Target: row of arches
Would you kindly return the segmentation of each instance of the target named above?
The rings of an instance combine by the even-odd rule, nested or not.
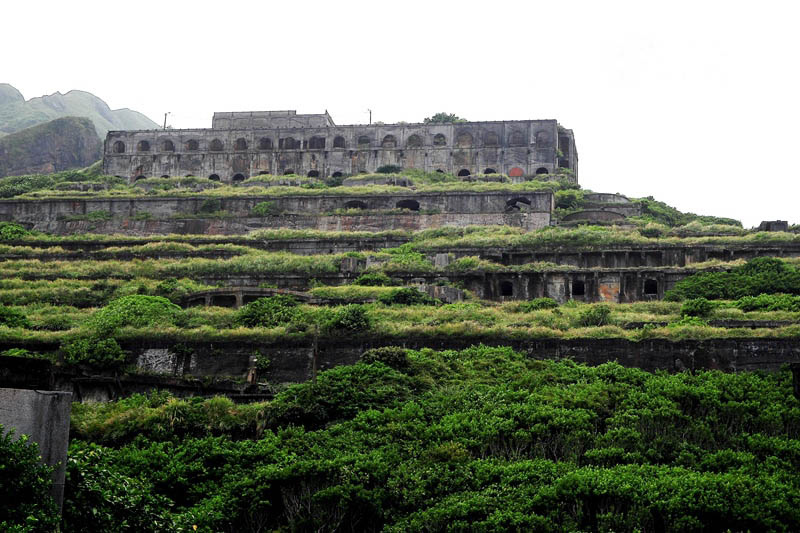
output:
[[[581,279],[572,279],[570,285],[570,289],[567,297],[576,298],[574,297],[585,298],[587,295],[586,282]],[[659,293],[659,284],[657,279],[649,278],[644,280],[642,293],[646,297],[656,297]],[[513,282],[509,280],[501,280],[498,285],[500,296],[505,297],[513,297],[515,292]]]
[[[304,149],[317,150],[323,150],[327,148],[327,139],[323,136],[313,136],[306,140],[300,140],[290,136],[278,139],[278,148],[284,150]],[[468,132],[461,132],[456,137],[455,146],[459,148],[468,148],[474,146],[474,136]],[[514,131],[508,135],[508,146],[525,146],[525,133],[518,131]],[[500,136],[494,132],[489,132],[483,135],[483,147],[500,147]],[[419,148],[424,146],[423,137],[417,134],[411,134],[406,141],[406,148]],[[397,148],[399,144],[397,139],[393,134],[385,135],[380,143],[380,148]],[[274,150],[274,140],[268,137],[261,137],[257,143],[257,149],[262,150]],[[372,147],[373,140],[365,134],[357,138],[356,145],[357,149],[368,149]],[[245,151],[249,149],[249,144],[246,138],[237,138],[233,144],[233,151]],[[176,148],[174,141],[166,139],[160,142],[158,149],[162,152],[174,152]],[[225,151],[225,146],[222,140],[214,139],[209,142],[208,151]],[[347,149],[347,142],[344,136],[335,136],[332,145],[333,149]],[[184,142],[184,150],[189,151],[199,151],[200,142],[194,138]],[[141,140],[136,145],[136,152],[148,152],[152,151],[151,141]],[[447,146],[447,137],[440,133],[433,136],[432,141],[432,146]],[[126,146],[123,141],[119,140],[112,144],[112,152],[120,154],[126,152]]]

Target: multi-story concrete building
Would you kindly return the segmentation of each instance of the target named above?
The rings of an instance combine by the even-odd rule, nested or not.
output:
[[[295,111],[215,112],[211,129],[112,131],[106,137],[104,149],[104,173],[135,179],[143,177],[172,177],[195,176],[233,183],[261,174],[283,175],[288,174],[325,178],[372,172],[385,165],[451,173],[461,176],[500,173],[516,178],[553,173],[560,169],[571,169],[570,179],[577,182],[578,159],[573,132],[562,127],[554,120],[491,121],[484,122],[356,125],[337,126],[328,113],[298,115]]]

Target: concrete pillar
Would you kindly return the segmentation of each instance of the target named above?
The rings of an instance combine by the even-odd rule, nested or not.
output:
[[[38,444],[42,461],[55,469],[53,473],[53,485],[51,493],[60,511],[63,499],[69,433],[72,393],[68,392],[0,388],[0,422],[5,432],[13,428],[16,436],[29,435],[32,441]]]

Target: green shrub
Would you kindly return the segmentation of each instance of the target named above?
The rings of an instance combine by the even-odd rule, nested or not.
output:
[[[8,222],[0,222],[0,241],[9,241],[22,239],[31,234],[19,224]]]
[[[358,332],[368,330],[371,326],[371,322],[364,306],[360,304],[350,304],[339,308],[329,315],[324,326],[326,331],[333,332]]]
[[[543,297],[541,298],[536,298],[519,304],[519,311],[526,313],[543,309],[548,309],[557,308],[559,304],[556,300],[548,297]]]
[[[710,315],[714,308],[714,305],[705,298],[698,298],[685,301],[681,307],[681,316],[706,317]]]
[[[402,167],[397,165],[393,165],[389,164],[390,165],[385,165],[381,166],[376,169],[376,173],[383,174],[393,174],[398,173],[402,171]]]
[[[183,310],[179,307],[163,297],[136,294],[122,297],[112,301],[93,315],[89,324],[99,332],[109,333],[119,328],[128,326],[139,328],[169,325],[176,325],[184,316]]]
[[[201,204],[199,208],[199,213],[208,214],[214,213],[218,212],[222,210],[222,200],[218,198],[206,198]]]
[[[800,295],[800,270],[793,266],[779,259],[770,257],[759,257],[749,261],[744,265],[734,268],[729,272],[704,272],[695,274],[676,283],[675,287],[665,293],[665,299],[675,301],[692,298],[721,299],[738,299],[745,296],[757,296],[761,294],[771,294],[780,293]]]
[[[398,280],[391,278],[386,274],[382,272],[367,272],[357,277],[353,282],[354,285],[367,286],[394,286],[400,283]]]
[[[555,191],[555,202],[556,208],[567,209],[572,209],[579,208],[583,205],[584,197],[584,191],[573,189],[568,189],[564,190]]]
[[[280,211],[274,201],[264,201],[258,203],[251,209],[251,213],[258,216],[264,217],[272,215],[280,214]]]
[[[791,311],[795,312],[800,311],[800,296],[784,294],[761,294],[757,296],[745,296],[741,298],[734,303],[735,307],[745,312],[752,311]]]
[[[278,294],[268,297],[260,298],[246,305],[239,309],[234,320],[236,324],[248,327],[273,327],[287,324],[300,318],[303,312],[298,308],[296,299],[289,295]]]
[[[42,464],[40,460],[38,446],[29,440],[28,435],[15,436],[13,430],[8,431],[0,424],[0,530],[5,532],[32,533],[36,532],[49,533],[56,530],[58,523],[58,510],[50,494],[52,482],[52,469]]]
[[[578,316],[578,324],[583,327],[600,326],[608,325],[610,322],[610,318],[611,310],[609,306],[604,304],[596,304],[580,312]]]
[[[409,363],[406,349],[398,346],[386,346],[368,350],[362,354],[361,361],[368,364],[379,362],[397,370],[403,371],[408,368]]]
[[[699,316],[684,315],[679,319],[675,321],[671,322],[666,326],[669,328],[678,328],[686,326],[694,326],[701,327],[708,326],[708,322],[704,319]]]
[[[442,302],[412,287],[403,287],[379,296],[378,301],[386,305],[435,305]]]
[[[69,365],[87,365],[93,368],[102,369],[115,369],[122,365],[125,361],[126,355],[114,338],[82,337],[64,343],[61,347],[64,357],[65,363]]]
[[[5,326],[11,328],[30,328],[30,323],[24,314],[14,309],[0,304],[0,326]]]

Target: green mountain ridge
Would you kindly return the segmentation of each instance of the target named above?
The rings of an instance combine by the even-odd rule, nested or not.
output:
[[[69,116],[74,117],[85,117],[91,120],[100,138],[104,138],[108,130],[147,129],[158,129],[158,125],[141,113],[127,108],[113,110],[101,99],[89,92],[77,90],[72,90],[64,94],[57,92],[53,94],[25,100],[23,95],[13,85],[2,83],[0,87],[0,137],[55,119]]]

